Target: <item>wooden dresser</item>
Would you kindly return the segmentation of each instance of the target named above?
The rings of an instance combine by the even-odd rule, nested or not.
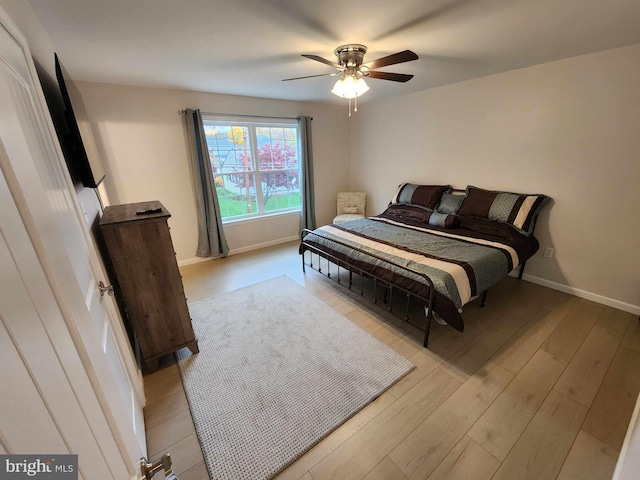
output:
[[[159,201],[152,201],[106,207],[100,222],[100,227],[115,277],[116,293],[121,293],[125,311],[137,338],[144,362],[149,371],[156,371],[160,357],[186,346],[194,353],[198,352],[197,341],[194,334],[167,221],[171,215]]]

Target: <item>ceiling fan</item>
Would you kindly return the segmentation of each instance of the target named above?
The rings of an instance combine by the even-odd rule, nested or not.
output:
[[[376,71],[375,69],[416,60],[420,58],[413,51],[407,50],[364,63],[364,56],[367,51],[367,47],[360,44],[348,44],[337,47],[334,51],[338,61],[337,63],[319,56],[306,54],[301,56],[335,67],[337,72],[284,79],[283,81],[287,81],[326,76],[341,76],[332,89],[332,93],[343,98],[356,99],[356,107],[353,111],[357,111],[357,98],[370,90],[363,78],[372,78],[405,83],[411,79],[413,75]]]

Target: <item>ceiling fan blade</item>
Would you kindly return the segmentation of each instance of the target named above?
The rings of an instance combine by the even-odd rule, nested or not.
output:
[[[366,63],[363,65],[371,70],[387,66],[411,61],[416,60],[419,58],[417,54],[409,50],[404,51],[400,52],[384,57]]]
[[[413,75],[402,74],[385,72],[370,71],[367,77],[370,78],[374,78],[393,81],[405,83],[406,82],[413,78]]]
[[[280,80],[283,81],[287,81],[303,79],[316,77],[329,76],[335,76],[340,74],[340,72],[336,72],[334,73],[322,74],[316,75],[306,76],[291,78]]]
[[[304,54],[301,56],[311,59],[331,66],[338,69],[343,70],[343,67],[339,64],[316,55],[312,55]]]

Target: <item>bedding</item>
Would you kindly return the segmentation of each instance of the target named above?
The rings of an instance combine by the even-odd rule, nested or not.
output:
[[[397,267],[397,264],[427,275],[433,282],[435,291],[433,310],[456,329],[463,331],[464,325],[461,312],[464,305],[493,285],[536,252],[539,246],[536,239],[519,233],[509,225],[480,218],[447,216],[458,219],[459,227],[455,229],[429,224],[434,212],[419,207],[406,205],[392,205],[381,215],[335,225],[322,226],[306,236],[300,249],[305,250],[305,244],[313,246],[375,276],[423,298],[428,298],[429,286],[420,275],[407,272]],[[353,250],[351,246],[382,257],[384,261]],[[347,245],[334,244],[333,239]]]
[[[451,185],[418,185],[407,183],[403,183],[398,188],[391,200],[389,205],[397,204],[414,205],[434,209],[439,202],[443,193],[451,191]]]
[[[435,226],[439,226],[449,228],[456,228],[461,224],[458,216],[444,214],[425,208],[414,205],[390,205],[385,212],[385,214],[390,217],[396,217],[400,218],[400,221],[407,219],[420,223],[428,223]]]
[[[457,213],[461,216],[473,216],[507,224],[511,226],[524,235],[532,235],[536,219],[540,211],[549,200],[545,195],[537,194],[521,194],[517,193],[486,190],[472,186],[467,186],[465,198]]]
[[[464,195],[449,193],[444,192],[442,195],[439,203],[436,210],[440,213],[451,214],[456,214],[460,208],[465,197]]]

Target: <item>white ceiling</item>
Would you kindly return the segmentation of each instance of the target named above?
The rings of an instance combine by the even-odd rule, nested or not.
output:
[[[51,37],[66,68],[74,79],[109,83],[168,87],[202,91],[283,99],[315,101],[342,101],[330,93],[335,77],[323,77],[283,83],[280,79],[333,72],[331,67],[299,56],[304,53],[335,60],[333,48],[346,43],[362,43],[370,48],[364,62],[406,49],[415,51],[421,59],[406,64],[387,67],[381,70],[416,75],[406,84],[372,79],[367,81],[372,89],[360,101],[411,92],[565,58],[632,44],[640,43],[640,0],[234,0],[28,0]]]

